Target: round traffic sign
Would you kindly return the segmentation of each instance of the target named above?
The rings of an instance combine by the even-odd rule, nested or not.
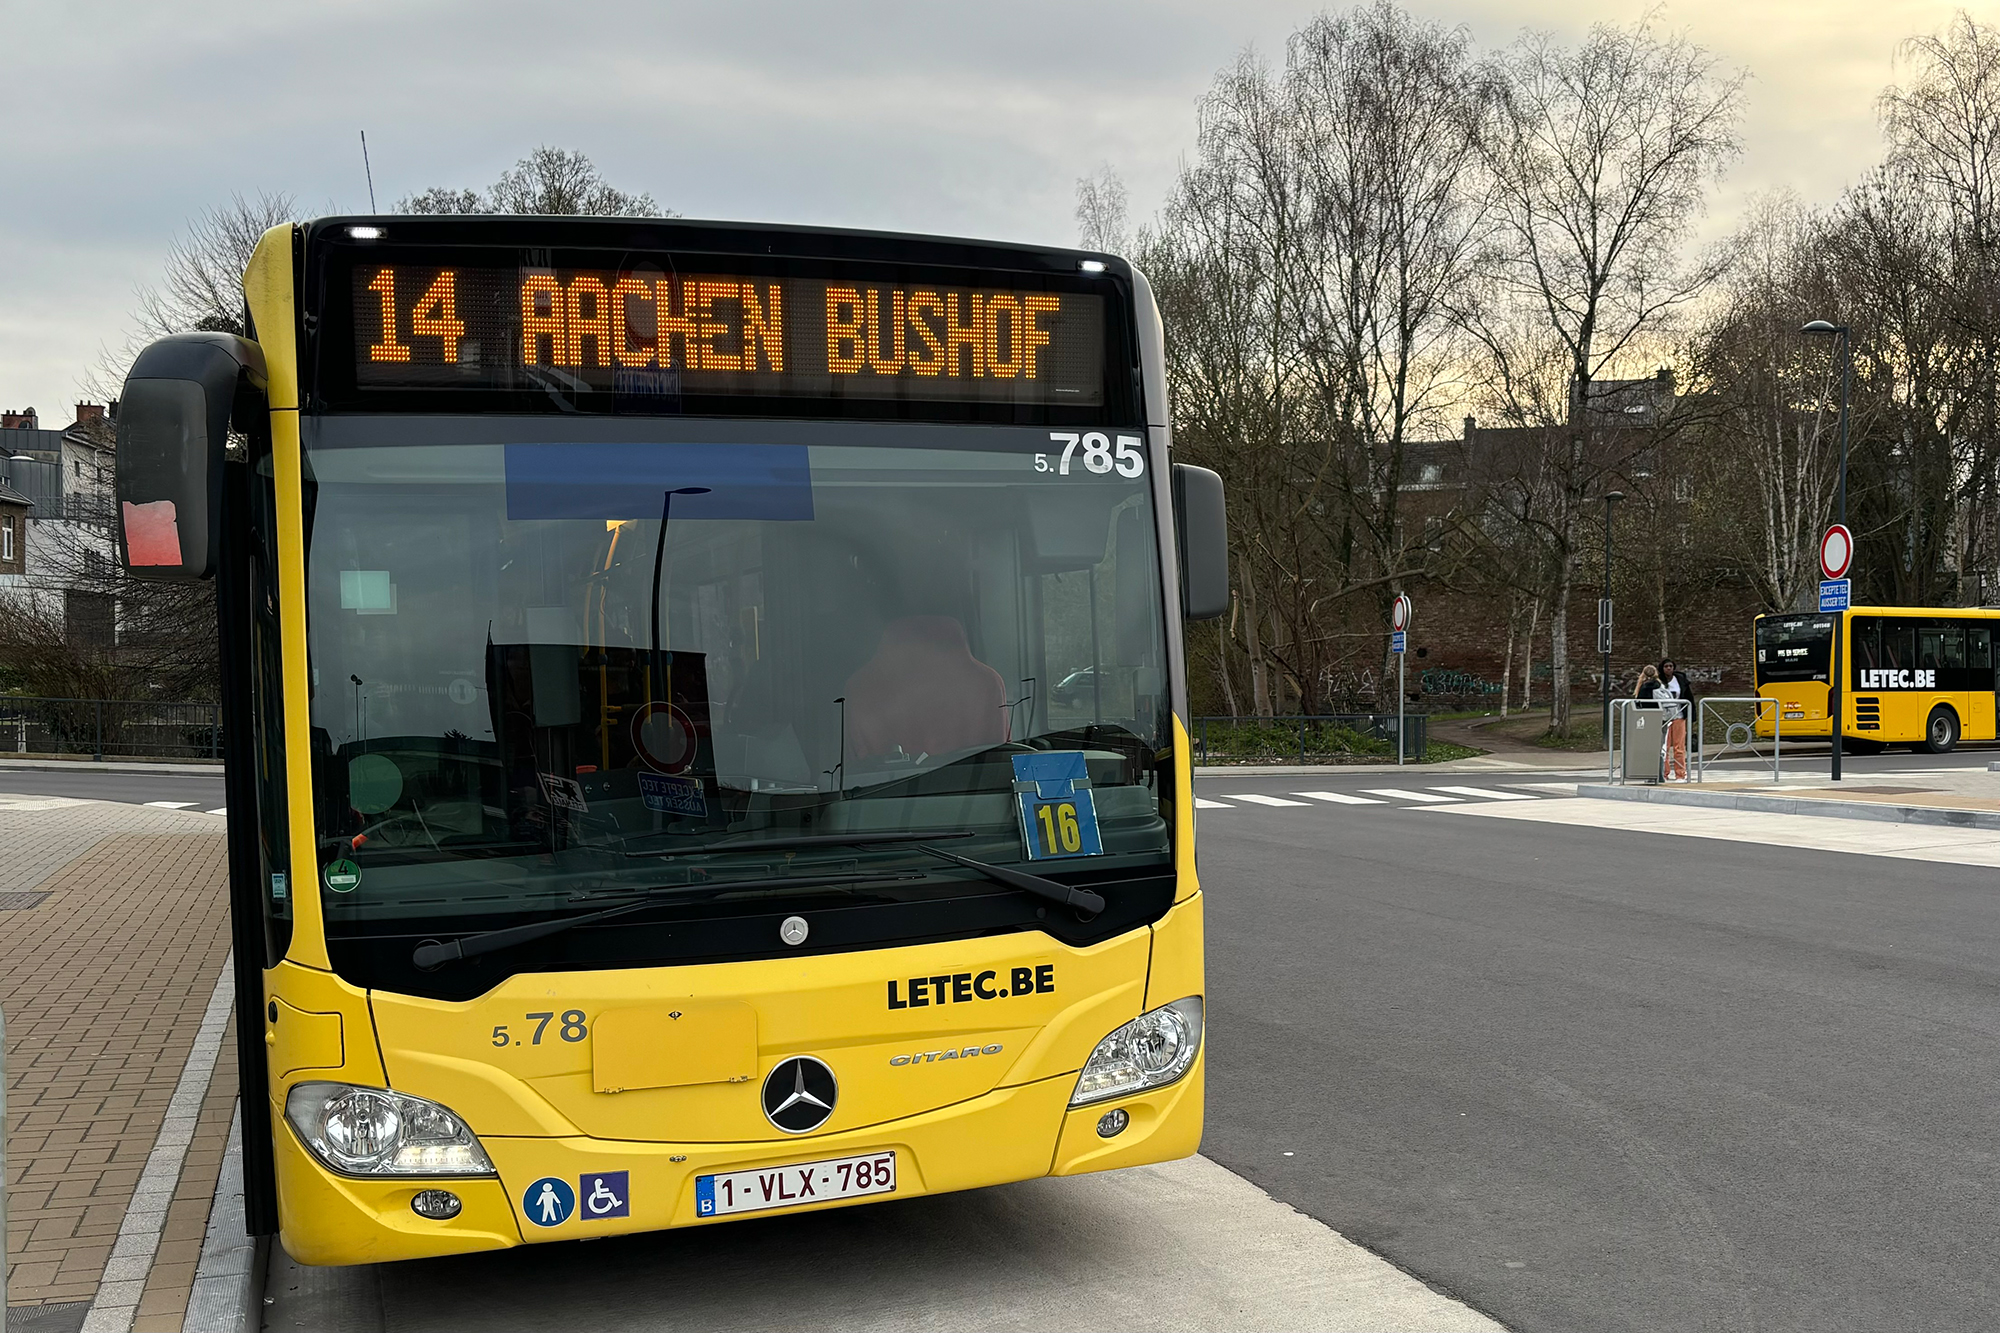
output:
[[[1391,620],[1391,630],[1401,631],[1407,629],[1411,614],[1412,604],[1407,595],[1399,594],[1392,605]]]
[[[1835,580],[1845,577],[1853,559],[1853,542],[1851,532],[1845,525],[1836,523],[1828,528],[1820,544],[1820,561],[1823,574],[1826,579]]]

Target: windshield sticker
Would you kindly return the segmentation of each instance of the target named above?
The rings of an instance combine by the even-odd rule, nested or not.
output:
[[[807,446],[761,444],[551,443],[504,446],[508,519],[660,520],[668,491],[675,491],[669,521],[720,519],[810,522],[814,517],[812,479]]]
[[[573,779],[554,774],[540,773],[538,777],[545,798],[551,806],[581,813],[587,812],[588,808],[581,785]]]
[[[274,901],[284,901],[287,896],[287,876],[285,872],[271,872],[270,881],[271,896]]]
[[[632,743],[640,758],[651,768],[661,773],[672,775],[684,774],[693,766],[699,753],[700,732],[686,711],[669,702],[653,701],[645,704],[635,713],[632,725]]]
[[[1101,855],[1103,851],[1085,755],[1082,751],[1052,751],[1012,756],[1020,825],[1027,857],[1030,861]]]
[[[323,877],[327,888],[334,893],[348,893],[354,891],[361,881],[361,870],[355,862],[343,858],[328,863],[323,870]]]
[[[702,783],[697,779],[669,776],[641,771],[637,775],[638,787],[645,807],[653,812],[705,818],[708,810]]]

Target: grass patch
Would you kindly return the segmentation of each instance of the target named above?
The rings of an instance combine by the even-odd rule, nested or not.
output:
[[[1428,742],[1422,763],[1437,763],[1480,756],[1488,752],[1452,743],[1432,740]]]

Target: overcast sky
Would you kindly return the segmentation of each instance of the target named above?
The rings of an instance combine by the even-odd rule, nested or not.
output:
[[[380,204],[429,185],[482,187],[540,142],[586,151],[614,183],[693,217],[852,225],[1072,244],[1074,180],[1107,161],[1125,178],[1139,217],[1156,208],[1194,134],[1195,102],[1217,71],[1247,45],[1276,56],[1288,34],[1323,6],[1301,0],[1016,0],[959,5],[888,0],[654,0],[636,3],[398,0],[303,5],[0,0],[0,49],[9,56],[0,114],[0,407],[37,406],[46,425],[65,425],[100,346],[123,342],[136,296],[189,216],[235,192],[291,191],[305,215],[368,208],[357,130],[367,129]],[[1954,6],[1922,0],[1677,0],[1660,17],[1751,73],[1744,155],[1717,196],[1712,228],[1721,228],[1749,195],[1783,186],[1814,202],[1832,198],[1880,153],[1873,107],[1903,37],[1943,26]],[[1629,23],[1646,8],[1574,0],[1406,0],[1414,12],[1467,27],[1484,46],[1501,46],[1532,25],[1573,37],[1595,18]]]

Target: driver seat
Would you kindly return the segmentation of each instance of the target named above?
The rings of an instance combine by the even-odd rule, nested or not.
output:
[[[998,672],[972,655],[963,625],[947,615],[898,618],[885,627],[873,658],[850,677],[845,688],[849,755],[878,757],[900,749],[908,755],[935,755],[1002,743],[1011,737],[1004,682]]]

